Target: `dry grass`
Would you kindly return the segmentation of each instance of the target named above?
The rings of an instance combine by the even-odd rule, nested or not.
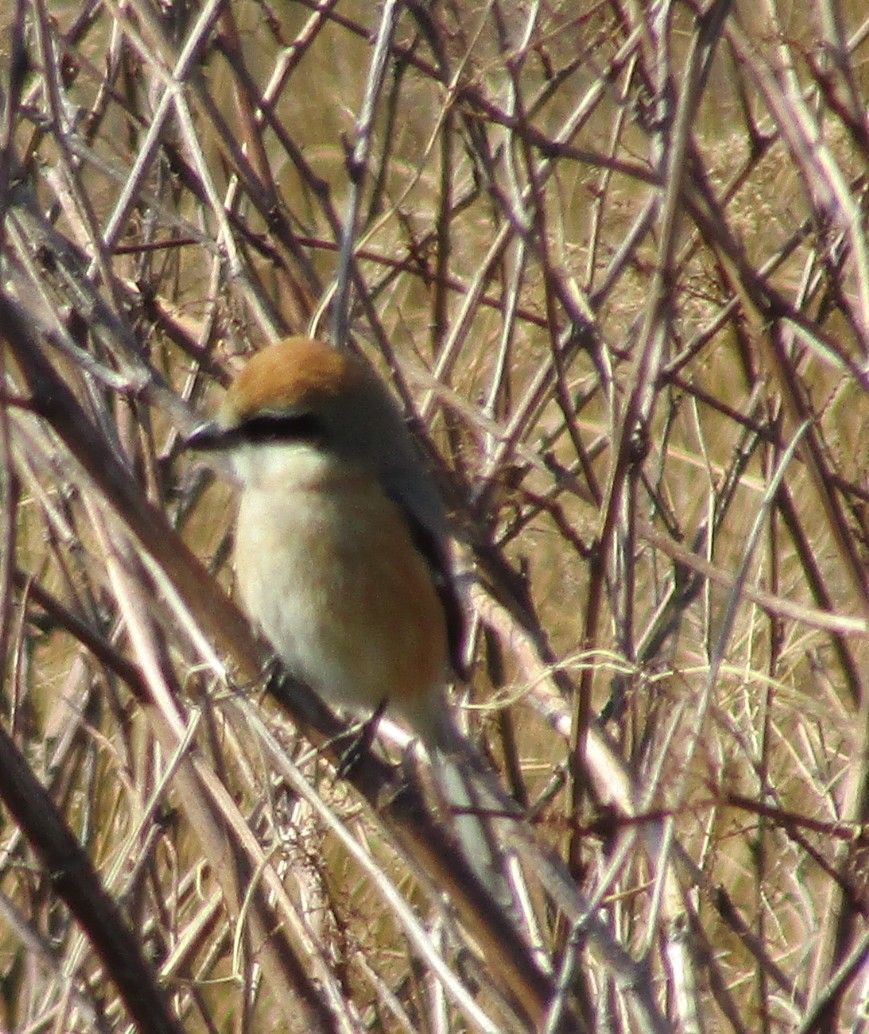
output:
[[[3,13],[0,212],[4,386],[0,422],[3,708],[0,791],[8,808],[0,858],[2,1028],[15,1031],[528,1030],[805,1032],[866,1029],[869,709],[869,250],[866,243],[868,22],[861,4],[529,3],[372,5],[344,0],[177,4],[19,0]],[[278,679],[262,687],[263,650],[229,600],[230,494],[177,447],[249,351],[291,330],[343,337],[342,327],[390,380],[424,434],[455,521],[476,657],[466,723],[500,775],[492,804],[528,895],[523,927],[488,903],[455,857],[413,765],[384,765],[382,745],[336,781],[335,720]]]

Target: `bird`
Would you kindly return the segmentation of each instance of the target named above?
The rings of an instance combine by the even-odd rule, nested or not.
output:
[[[465,677],[465,622],[451,565],[447,514],[442,498],[391,392],[366,359],[313,338],[294,335],[256,351],[229,385],[214,419],[199,426],[186,441],[189,448],[227,454],[241,488],[233,540],[235,575],[241,603],[286,667],[326,703],[362,717],[388,708],[417,736],[440,767],[443,794],[454,810],[473,809],[475,797],[468,785],[467,748],[447,703],[446,688],[451,677]],[[496,899],[507,900],[508,893],[498,849],[480,818],[467,815],[453,822],[468,863]]]

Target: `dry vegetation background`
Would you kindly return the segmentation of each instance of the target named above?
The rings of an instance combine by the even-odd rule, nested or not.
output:
[[[10,0],[3,6],[0,189],[2,408],[0,414],[2,665],[0,900],[0,1029],[20,1031],[569,1031],[865,1031],[868,1025],[867,840],[869,417],[869,252],[866,240],[869,21],[861,2],[453,2]],[[398,732],[336,780],[334,722],[278,678],[262,689],[263,652],[230,602],[231,491],[177,447],[247,353],[290,330],[340,335],[342,325],[391,382],[424,435],[451,509],[473,631],[474,673],[461,719],[492,764],[491,814],[526,892],[521,917],[499,914],[461,867],[426,789],[425,766],[399,765]]]

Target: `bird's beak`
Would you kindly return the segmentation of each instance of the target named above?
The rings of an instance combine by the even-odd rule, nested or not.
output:
[[[193,431],[183,442],[182,448],[200,451],[219,451],[228,448],[233,444],[234,438],[232,430],[224,428],[213,421],[207,421],[196,427]]]

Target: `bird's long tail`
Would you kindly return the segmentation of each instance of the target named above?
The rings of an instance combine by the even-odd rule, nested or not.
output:
[[[432,756],[434,774],[438,792],[449,814],[451,826],[466,861],[479,881],[487,890],[497,905],[514,913],[516,906],[507,869],[507,857],[496,840],[488,814],[492,811],[491,795],[486,799],[484,784],[486,777],[486,764],[456,726],[448,710],[445,706],[439,713],[425,745]]]

